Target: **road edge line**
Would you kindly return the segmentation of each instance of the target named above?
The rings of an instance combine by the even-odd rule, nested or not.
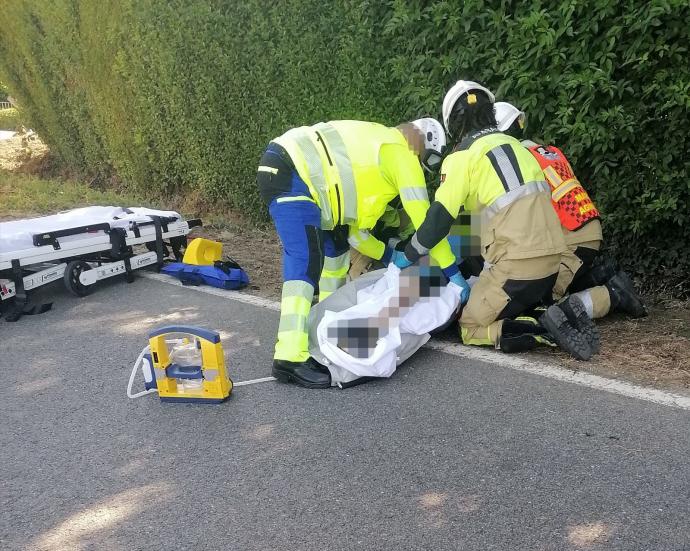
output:
[[[497,365],[517,371],[529,373],[551,379],[663,405],[690,410],[690,397],[605,377],[581,371],[574,371],[539,361],[529,360],[519,356],[504,354],[498,351],[436,341],[428,341],[423,348],[439,351],[454,356]],[[236,291],[200,286],[185,286],[178,280],[163,274],[148,272],[137,272],[142,277],[175,286],[279,312],[281,303]]]

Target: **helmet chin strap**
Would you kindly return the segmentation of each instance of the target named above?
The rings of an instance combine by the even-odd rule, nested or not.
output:
[[[452,151],[462,140],[467,132],[466,131],[466,119],[463,115],[464,113],[460,114],[461,120],[458,128],[454,129],[452,136],[450,136],[451,140],[449,144],[449,150]]]

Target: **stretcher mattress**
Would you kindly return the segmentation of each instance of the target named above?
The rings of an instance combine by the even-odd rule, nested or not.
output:
[[[165,217],[180,220],[181,216],[177,212],[135,207],[127,208],[108,206],[95,206],[70,210],[49,216],[0,223],[0,256],[5,257],[34,248],[33,235],[105,223],[109,224],[111,228],[120,228],[129,229],[133,223],[140,224],[152,221],[151,216]],[[63,249],[70,249],[68,244],[83,240],[105,235],[105,231],[96,231],[64,236],[60,238],[60,243]]]

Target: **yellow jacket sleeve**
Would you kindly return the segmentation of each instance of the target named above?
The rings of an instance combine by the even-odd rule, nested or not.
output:
[[[425,220],[430,204],[424,174],[418,159],[406,146],[395,144],[386,144],[381,151],[381,161],[383,166],[387,167],[387,175],[399,190],[402,206],[409,216],[414,228],[418,229]],[[442,269],[455,264],[455,259],[447,239],[439,239],[430,252],[432,258]]]
[[[353,225],[349,225],[348,242],[350,246],[358,251],[362,254],[375,260],[383,260],[387,252],[385,244],[372,235],[368,230],[363,230]]]
[[[428,210],[424,221],[417,229],[405,251],[406,256],[413,261],[424,255],[434,251],[439,244],[445,242],[452,225],[458,216],[460,209],[467,201],[469,193],[469,182],[468,165],[465,152],[461,151],[450,155],[444,161],[441,171],[441,184],[436,193],[434,202]]]

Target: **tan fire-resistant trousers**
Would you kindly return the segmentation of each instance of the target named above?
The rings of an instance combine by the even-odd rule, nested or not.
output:
[[[579,247],[599,250],[602,243],[602,232],[599,220],[593,220],[575,232],[563,229],[567,249],[561,257],[558,275],[553,291],[553,299],[557,301],[565,295],[577,272],[583,264],[574,251]],[[608,290],[602,285],[585,290],[575,294],[582,300],[590,317],[596,319],[603,317],[610,312],[611,304]]]
[[[531,259],[502,260],[489,268],[482,271],[478,280],[472,288],[469,300],[465,306],[460,318],[460,333],[464,344],[479,345],[499,345],[503,321],[498,319],[511,300],[517,300],[515,296],[510,296],[511,286],[508,281],[529,284],[534,281],[539,288],[539,280],[555,276],[558,271],[561,255],[549,255]],[[538,292],[530,299],[523,294],[519,299],[525,310],[540,303],[549,288],[545,286],[538,297]],[[554,279],[550,279],[551,285]]]

